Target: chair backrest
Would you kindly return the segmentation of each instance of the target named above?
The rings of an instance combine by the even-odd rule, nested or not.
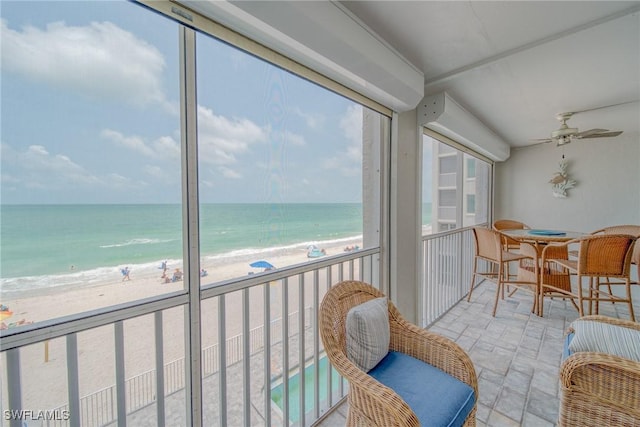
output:
[[[625,277],[629,275],[630,269],[631,258],[636,237],[626,234],[597,234],[584,237],[580,239],[578,259],[578,271],[581,275],[606,277],[621,276]]]
[[[503,230],[518,229],[530,229],[529,226],[519,221],[507,219],[501,219],[503,220],[498,220],[493,223],[493,229],[497,231]],[[507,236],[503,236],[503,241],[505,248],[514,247],[518,247],[520,243],[516,240],[512,238]]]
[[[346,281],[333,286],[325,295],[319,308],[319,322],[321,338],[326,352],[330,362],[343,376],[348,377],[347,372],[343,372],[343,367],[351,364],[348,360],[346,354],[346,318],[350,309],[367,301],[384,296],[382,292],[363,282],[353,281]]]
[[[503,249],[502,244],[503,240],[502,239],[503,235],[496,231],[491,229],[480,227],[474,227],[473,231],[475,242],[476,256],[496,262],[501,262],[502,258],[502,251]]]
[[[493,223],[494,230],[517,229],[529,229],[530,227],[523,223],[519,221],[507,219],[498,220]]]
[[[593,234],[627,234],[635,236],[640,239],[640,225],[616,225],[603,228],[592,233]],[[636,240],[633,251],[631,259],[632,264],[640,265],[640,240]]]

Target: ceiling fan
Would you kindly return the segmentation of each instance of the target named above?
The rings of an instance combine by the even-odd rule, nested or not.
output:
[[[576,112],[559,113],[556,117],[561,123],[560,129],[551,132],[550,138],[538,139],[532,140],[535,142],[541,142],[545,143],[554,142],[559,146],[567,144],[574,140],[592,138],[614,137],[619,135],[624,131],[611,131],[604,129],[595,128],[581,132],[579,132],[578,128],[572,128],[567,125],[567,122]]]

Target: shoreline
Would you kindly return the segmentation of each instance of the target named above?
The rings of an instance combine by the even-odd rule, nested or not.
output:
[[[176,267],[184,271],[182,259],[159,259],[136,264],[132,263],[106,267],[98,267],[90,269],[35,276],[0,278],[0,303],[7,305],[6,301],[40,296],[53,295],[79,289],[103,286],[108,283],[118,282],[122,280],[121,268],[128,267],[131,272],[131,278],[143,278],[147,279],[157,273],[159,278],[162,274],[161,263],[167,260],[168,272],[173,272]],[[221,253],[207,254],[201,254],[201,268],[207,270],[243,262],[247,263],[247,270],[251,269],[248,264],[258,259],[267,258],[273,259],[306,252],[306,248],[310,245],[315,245],[319,247],[330,248],[331,254],[335,254],[338,247],[357,244],[362,241],[362,235],[319,241],[311,241],[295,243],[288,245],[272,247],[239,249]],[[233,277],[224,277],[228,279]]]
[[[123,281],[119,268],[110,268],[111,272],[91,281],[17,291],[8,291],[2,290],[0,302],[14,312],[12,317],[4,320],[5,325],[20,321],[35,322],[49,320],[64,316],[76,314],[172,292],[183,290],[184,281],[164,283],[159,261],[147,264],[142,269],[130,264],[130,280]],[[207,271],[207,275],[200,278],[202,286],[255,273],[261,273],[262,269],[251,268],[248,264],[259,259],[265,259],[278,268],[307,262],[318,258],[311,259],[306,257],[307,249],[300,243],[297,247],[268,249],[258,254],[252,253],[236,254],[232,257],[202,256],[201,268]],[[319,241],[319,247],[325,249],[328,256],[343,253],[346,246],[363,245],[361,236],[348,239],[343,239],[331,246],[325,246]],[[166,274],[170,277],[177,268],[184,272],[182,261],[174,263],[169,261]]]

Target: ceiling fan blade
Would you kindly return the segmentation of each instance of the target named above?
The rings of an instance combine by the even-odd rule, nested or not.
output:
[[[594,128],[596,129],[591,129],[586,131],[580,132],[575,135],[578,138],[582,138],[587,137],[594,134],[599,134],[603,133],[608,132],[608,129],[602,129]]]
[[[586,136],[582,136],[581,139],[592,138],[593,138],[615,137],[623,133],[623,131],[609,131],[611,132],[598,133],[591,135]]]
[[[597,110],[604,109],[621,105],[627,105],[625,104],[636,103],[640,101],[636,99],[636,100],[625,101],[613,104],[602,106],[587,109],[575,111],[567,114],[576,114],[593,111]]]
[[[549,143],[553,141],[551,138],[544,138],[542,139],[529,139],[529,142],[532,143]]]

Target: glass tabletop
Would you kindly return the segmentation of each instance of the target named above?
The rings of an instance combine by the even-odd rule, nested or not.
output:
[[[513,229],[509,230],[501,230],[502,233],[514,239],[519,240],[542,241],[566,241],[582,237],[586,234],[584,233],[566,230],[538,229]]]

